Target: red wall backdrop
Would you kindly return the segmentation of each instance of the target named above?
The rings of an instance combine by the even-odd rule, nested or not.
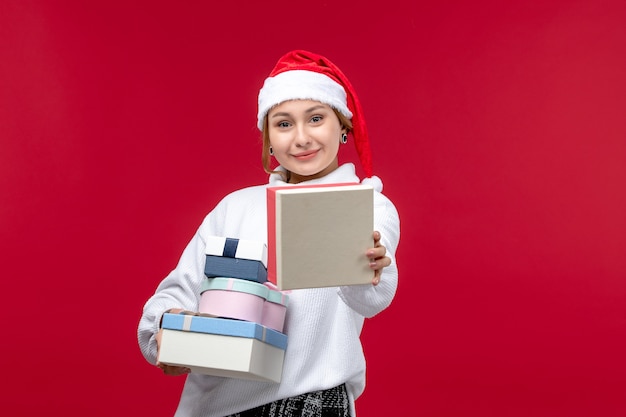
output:
[[[143,304],[174,264],[204,215],[230,190],[265,181],[255,120],[257,90],[278,57],[292,48],[310,49],[328,56],[344,69],[359,92],[371,133],[376,170],[402,217],[402,238],[398,257],[401,279],[397,298],[389,309],[366,323],[363,340],[369,365],[367,390],[356,405],[361,417],[389,416],[591,416],[626,416],[626,3],[620,0],[528,2],[516,1],[390,1],[364,6],[362,2],[295,3],[178,1],[7,1],[0,2],[0,223],[4,319],[0,347],[3,374],[2,415],[29,416],[56,409],[61,414],[171,416],[184,380],[166,377],[145,362],[136,343],[136,328]]]

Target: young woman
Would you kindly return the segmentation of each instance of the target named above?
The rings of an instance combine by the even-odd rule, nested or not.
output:
[[[359,101],[349,81],[339,69],[325,57],[297,49],[281,57],[259,92],[257,123],[263,135],[263,166],[270,175],[268,184],[245,188],[230,193],[208,214],[184,251],[177,266],[158,286],[155,293],[145,304],[138,329],[139,346],[147,361],[158,366],[168,375],[188,375],[175,416],[264,416],[268,417],[315,416],[355,416],[355,401],[365,388],[365,363],[360,334],[365,318],[370,318],[388,307],[396,292],[398,276],[394,255],[399,242],[400,228],[398,213],[391,201],[382,194],[382,181],[373,175],[368,137]],[[291,290],[284,330],[289,339],[280,383],[261,382],[196,374],[183,367],[169,366],[157,363],[161,316],[166,312],[198,311],[199,291],[204,274],[206,236],[221,236],[267,242],[266,187],[293,184],[326,184],[348,182],[368,183],[374,186],[374,228],[371,247],[362,257],[372,270],[372,284]],[[352,163],[338,164],[338,151],[348,140],[348,133],[352,136],[367,179],[359,180]],[[270,169],[271,157],[280,165],[274,170]]]

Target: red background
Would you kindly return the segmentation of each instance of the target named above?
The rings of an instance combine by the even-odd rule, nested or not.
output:
[[[386,194],[396,203],[402,219],[399,292],[391,308],[365,323],[363,341],[369,365],[367,392],[356,402],[360,416],[626,416],[626,4],[622,1],[387,1],[365,7],[362,2],[224,2],[215,2],[17,1],[0,2],[0,222],[4,318],[2,326],[3,415],[29,416],[56,409],[61,414],[171,416],[184,379],[166,377],[142,358],[136,340],[136,328],[143,304],[175,263],[205,214],[230,190],[265,181],[255,120],[257,91],[278,57],[290,49],[305,48],[326,55],[343,69],[359,92],[371,133],[376,173],[384,180]]]

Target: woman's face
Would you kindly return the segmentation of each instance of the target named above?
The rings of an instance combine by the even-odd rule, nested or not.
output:
[[[294,183],[322,177],[336,169],[339,165],[337,156],[340,144],[341,135],[345,132],[338,118],[330,106],[316,101],[308,100],[292,100],[281,103],[270,110],[268,114],[268,129],[270,144],[273,150],[274,156],[281,166],[291,173],[289,182]]]

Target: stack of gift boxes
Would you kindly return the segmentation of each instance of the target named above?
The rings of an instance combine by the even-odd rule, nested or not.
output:
[[[288,299],[288,295],[280,291],[267,280],[267,245],[262,242],[213,236],[207,240],[206,250],[205,276],[201,285],[198,312],[186,312],[179,314],[164,313],[162,324],[162,334],[159,352],[159,363],[188,367],[192,372],[219,376],[276,382],[280,382],[287,338],[283,331]]]

